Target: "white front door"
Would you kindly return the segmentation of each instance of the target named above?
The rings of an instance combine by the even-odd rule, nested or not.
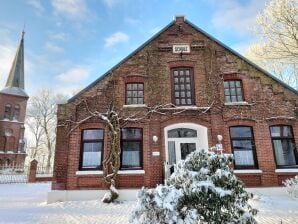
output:
[[[172,167],[176,163],[181,160],[185,159],[187,155],[196,150],[207,149],[208,145],[207,128],[203,126],[191,123],[180,123],[178,124],[170,125],[164,129],[165,131],[166,158],[166,169]]]

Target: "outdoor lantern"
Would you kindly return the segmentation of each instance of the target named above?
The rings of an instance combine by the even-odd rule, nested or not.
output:
[[[153,136],[153,141],[155,144],[158,140],[158,137],[157,136]]]

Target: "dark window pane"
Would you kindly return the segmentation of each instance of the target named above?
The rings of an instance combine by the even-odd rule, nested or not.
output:
[[[284,126],[280,125],[282,126],[274,126],[270,127],[271,136],[274,137],[291,137],[293,136],[290,126]]]
[[[90,130],[84,130],[83,133],[83,139],[86,140],[92,140],[103,139],[103,130],[99,129],[92,129]]]
[[[132,139],[130,140],[137,139],[142,139],[142,129],[124,128],[126,129],[122,129],[122,139]]]
[[[127,84],[127,90],[132,90],[132,84]]]
[[[252,132],[250,127],[231,127],[230,129],[230,133],[232,138],[239,137],[248,137],[248,138],[252,137]]]
[[[186,70],[185,73],[186,76],[189,76],[190,75],[190,71],[188,70]]]
[[[179,83],[179,79],[177,78],[175,78],[174,81],[175,83]]]
[[[196,144],[194,143],[180,143],[181,153],[181,159],[183,159],[184,160],[188,154],[189,155],[192,151],[193,153],[196,149]]]
[[[168,138],[173,138],[190,137],[197,137],[197,131],[192,129],[184,128],[179,128],[175,129],[168,131]]]
[[[179,97],[179,92],[175,92],[175,97]]]
[[[233,81],[229,81],[230,83],[230,88],[234,88],[235,86],[235,82]]]
[[[233,140],[233,146],[234,150],[252,150],[253,145],[252,144],[251,140]]]

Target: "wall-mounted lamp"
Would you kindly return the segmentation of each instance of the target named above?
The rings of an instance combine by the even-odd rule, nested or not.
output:
[[[157,136],[153,136],[152,138],[154,143],[156,143],[158,141],[158,137]]]

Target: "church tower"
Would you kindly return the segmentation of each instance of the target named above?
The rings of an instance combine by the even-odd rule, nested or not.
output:
[[[24,32],[22,32],[21,40],[19,45],[13,62],[9,73],[5,88],[0,91],[0,165],[23,165],[26,155],[25,149],[24,132],[25,131],[24,122],[25,119],[27,102],[29,97],[25,91],[24,78]]]

